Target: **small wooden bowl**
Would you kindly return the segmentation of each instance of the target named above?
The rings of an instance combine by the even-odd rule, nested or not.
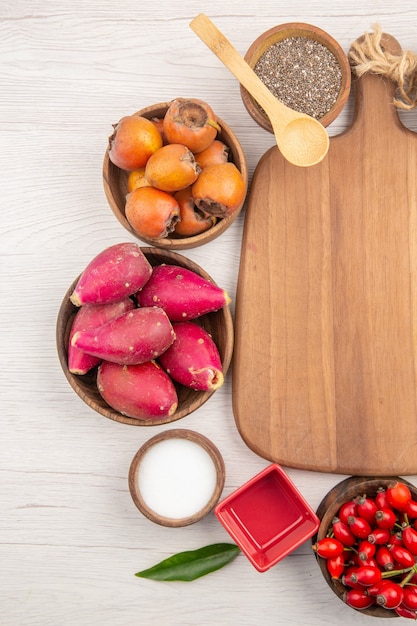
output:
[[[324,31],[318,27],[303,23],[294,22],[275,26],[262,34],[252,43],[244,58],[253,70],[261,56],[273,45],[283,40],[293,37],[302,37],[314,40],[328,48],[336,58],[341,69],[342,75],[341,87],[337,100],[330,110],[319,120],[324,127],[328,126],[341,112],[349,96],[351,83],[351,71],[347,56],[337,41]],[[252,118],[264,129],[273,133],[272,126],[267,115],[245,88],[240,86],[241,96],[245,107]]]
[[[128,417],[116,411],[106,403],[99,393],[96,384],[97,369],[95,368],[83,376],[72,374],[68,369],[68,344],[70,331],[74,317],[78,309],[69,300],[77,281],[78,277],[68,289],[61,304],[57,317],[56,334],[57,351],[62,369],[72,388],[83,401],[94,410],[106,417],[125,424],[148,426],[164,424],[183,418],[202,406],[211,396],[214,392],[198,391],[176,384],[178,399],[178,408],[172,416],[153,420],[144,420]],[[228,370],[233,352],[233,323],[230,308],[226,306],[220,310],[203,316],[197,320],[212,336],[219,350],[224,376]],[[177,253],[153,248],[140,248],[152,266],[163,264],[172,264],[192,270],[206,279],[214,282],[204,270],[192,261]]]
[[[324,497],[317,510],[317,515],[320,520],[320,525],[316,535],[311,538],[313,544],[326,536],[333,519],[337,514],[342,504],[351,500],[357,496],[366,494],[368,496],[373,497],[377,494],[378,488],[382,487],[387,488],[390,482],[395,481],[399,481],[405,483],[409,488],[412,494],[413,499],[417,499],[417,488],[413,485],[403,478],[395,477],[359,477],[355,476],[343,480],[330,490],[326,496]],[[343,595],[346,589],[340,580],[332,580],[327,569],[326,561],[315,553],[316,559],[323,575],[330,588],[340,600],[344,602]],[[385,609],[381,606],[375,605],[363,610],[353,609],[361,613],[380,618],[388,618],[399,617],[394,611]]]
[[[216,224],[206,231],[197,235],[186,237],[182,237],[172,233],[166,238],[156,239],[139,236],[130,225],[125,214],[125,200],[128,192],[127,181],[129,173],[117,167],[110,161],[107,148],[105,153],[102,172],[105,195],[112,210],[119,222],[134,236],[149,245],[164,249],[175,250],[190,249],[212,241],[225,231],[235,220],[244,206],[244,201],[230,216],[218,220]],[[218,133],[217,138],[224,142],[230,149],[229,160],[233,162],[242,174],[247,188],[248,182],[248,170],[244,152],[236,136],[223,120],[216,118],[222,130]],[[152,105],[140,110],[134,114],[150,119],[163,117],[170,106],[170,102],[165,102]]]
[[[175,527],[190,525],[202,519],[212,510],[220,498],[225,483],[225,465],[222,457],[218,449],[209,439],[194,431],[182,429],[176,429],[160,433],[149,440],[138,450],[131,463],[128,477],[129,491],[136,506],[147,518],[156,523],[164,526]],[[139,477],[144,458],[151,448],[155,451],[154,446],[170,440],[182,440],[201,447],[204,453],[204,465],[209,465],[211,460],[215,474],[214,488],[211,479],[209,485],[213,490],[200,509],[183,517],[172,517],[159,513],[152,509],[144,498],[139,485]],[[182,500],[191,494],[184,492],[191,487],[187,476],[181,485],[174,472],[175,485],[169,485],[170,490],[170,499],[178,496]],[[157,459],[160,479],[161,475],[168,477],[170,470],[169,459]],[[195,451],[192,449],[193,457],[185,460],[197,473],[191,489],[197,489],[196,480],[200,473],[195,460]],[[146,470],[146,480],[151,481],[149,465]],[[187,455],[187,447],[181,450],[181,455]],[[184,461],[184,457],[179,459],[177,454],[177,460]]]

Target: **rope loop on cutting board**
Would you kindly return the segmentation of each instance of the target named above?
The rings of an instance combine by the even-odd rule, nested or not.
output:
[[[404,51],[401,55],[395,55],[385,51],[381,43],[382,32],[379,25],[374,25],[372,33],[367,32],[358,40],[353,43],[348,55],[352,69],[358,77],[368,72],[385,76],[398,84],[398,97],[393,101],[397,107],[408,110],[415,108],[417,104],[417,54],[409,50]]]

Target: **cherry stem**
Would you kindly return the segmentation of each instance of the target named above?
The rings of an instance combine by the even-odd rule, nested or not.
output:
[[[417,573],[417,565],[397,570],[386,571],[382,572],[382,577],[384,578],[388,578],[403,574],[410,574],[410,580],[414,574],[415,573]]]
[[[412,566],[409,572],[399,584],[402,587],[404,587],[412,578],[417,572],[417,565],[413,565],[415,566]]]

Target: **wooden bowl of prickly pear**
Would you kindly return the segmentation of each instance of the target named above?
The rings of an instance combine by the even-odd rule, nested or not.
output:
[[[105,194],[110,207],[117,219],[126,230],[145,244],[173,251],[193,248],[210,242],[226,231],[236,219],[244,206],[248,185],[248,169],[245,155],[241,145],[235,134],[227,124],[215,114],[210,106],[202,100],[178,98],[172,101],[154,104],[126,116],[113,125],[114,130],[109,139],[103,162],[102,175]],[[147,158],[146,165],[135,169],[124,169],[136,167],[116,158],[119,166],[112,161],[111,148],[115,135],[123,119],[137,117],[155,122],[161,133],[163,151],[167,148],[168,141],[162,128],[163,121],[172,104],[183,100],[200,103],[211,110],[215,118],[216,133],[210,147],[195,153],[190,139],[183,139],[191,148],[183,148],[195,164],[201,161],[201,170],[205,170],[203,178],[200,174],[194,182],[178,190],[154,189],[152,194],[136,190],[135,186],[159,186],[157,170],[148,184],[145,177],[147,163],[152,160],[145,156],[142,162]],[[206,191],[216,200],[226,202],[227,210],[202,209],[197,205],[204,197]],[[174,161],[173,155],[166,155],[159,159],[161,165],[159,171],[166,172]],[[152,216],[152,228],[144,216],[151,204],[158,216]],[[198,179],[200,188],[195,188]],[[126,200],[130,196],[129,207]],[[154,162],[157,155],[152,154]]]
[[[107,418],[126,424],[142,426],[160,425],[178,420],[192,413],[204,404],[213,394],[215,390],[197,390],[173,380],[177,400],[175,412],[161,416],[153,415],[152,418],[126,414],[110,406],[98,389],[97,381],[100,363],[81,375],[70,370],[68,357],[70,336],[76,315],[82,307],[76,306],[70,299],[82,275],[81,273],[68,289],[63,299],[57,316],[56,333],[57,350],[61,367],[71,387],[81,399],[92,409]],[[225,377],[231,361],[233,349],[233,322],[228,303],[218,310],[204,314],[192,321],[210,335],[217,348],[223,375]],[[152,269],[152,275],[157,267],[165,266],[189,270],[214,285],[216,284],[206,271],[189,259],[177,253],[154,248],[140,247],[136,244],[128,243],[142,252]],[[134,294],[131,299],[135,301],[138,294]],[[143,307],[136,302],[137,310]]]
[[[402,616],[416,618],[417,604],[416,581],[413,562],[417,560],[417,549],[412,547],[411,542],[417,541],[417,487],[402,477],[364,477],[352,476],[335,485],[322,500],[317,510],[320,524],[317,534],[312,537],[312,545],[317,562],[325,580],[332,591],[349,608],[373,617],[390,618]],[[340,549],[338,542],[342,543],[344,548],[340,555],[335,555]],[[382,579],[371,581],[381,577],[373,568],[380,569]],[[358,566],[363,567],[358,575]],[[410,608],[414,603],[415,609]]]

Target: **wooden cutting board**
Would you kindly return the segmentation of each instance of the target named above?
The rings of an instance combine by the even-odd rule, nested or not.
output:
[[[367,74],[352,81],[355,92],[355,117],[347,131],[330,139],[329,153],[319,165],[302,169],[287,163],[274,146],[258,162],[251,186],[246,213],[235,312],[236,333],[233,366],[233,411],[237,427],[245,443],[260,456],[290,467],[337,473],[380,476],[417,473],[417,135],[402,125],[393,102],[395,84],[380,76]],[[384,35],[385,46],[400,54],[398,42]]]

